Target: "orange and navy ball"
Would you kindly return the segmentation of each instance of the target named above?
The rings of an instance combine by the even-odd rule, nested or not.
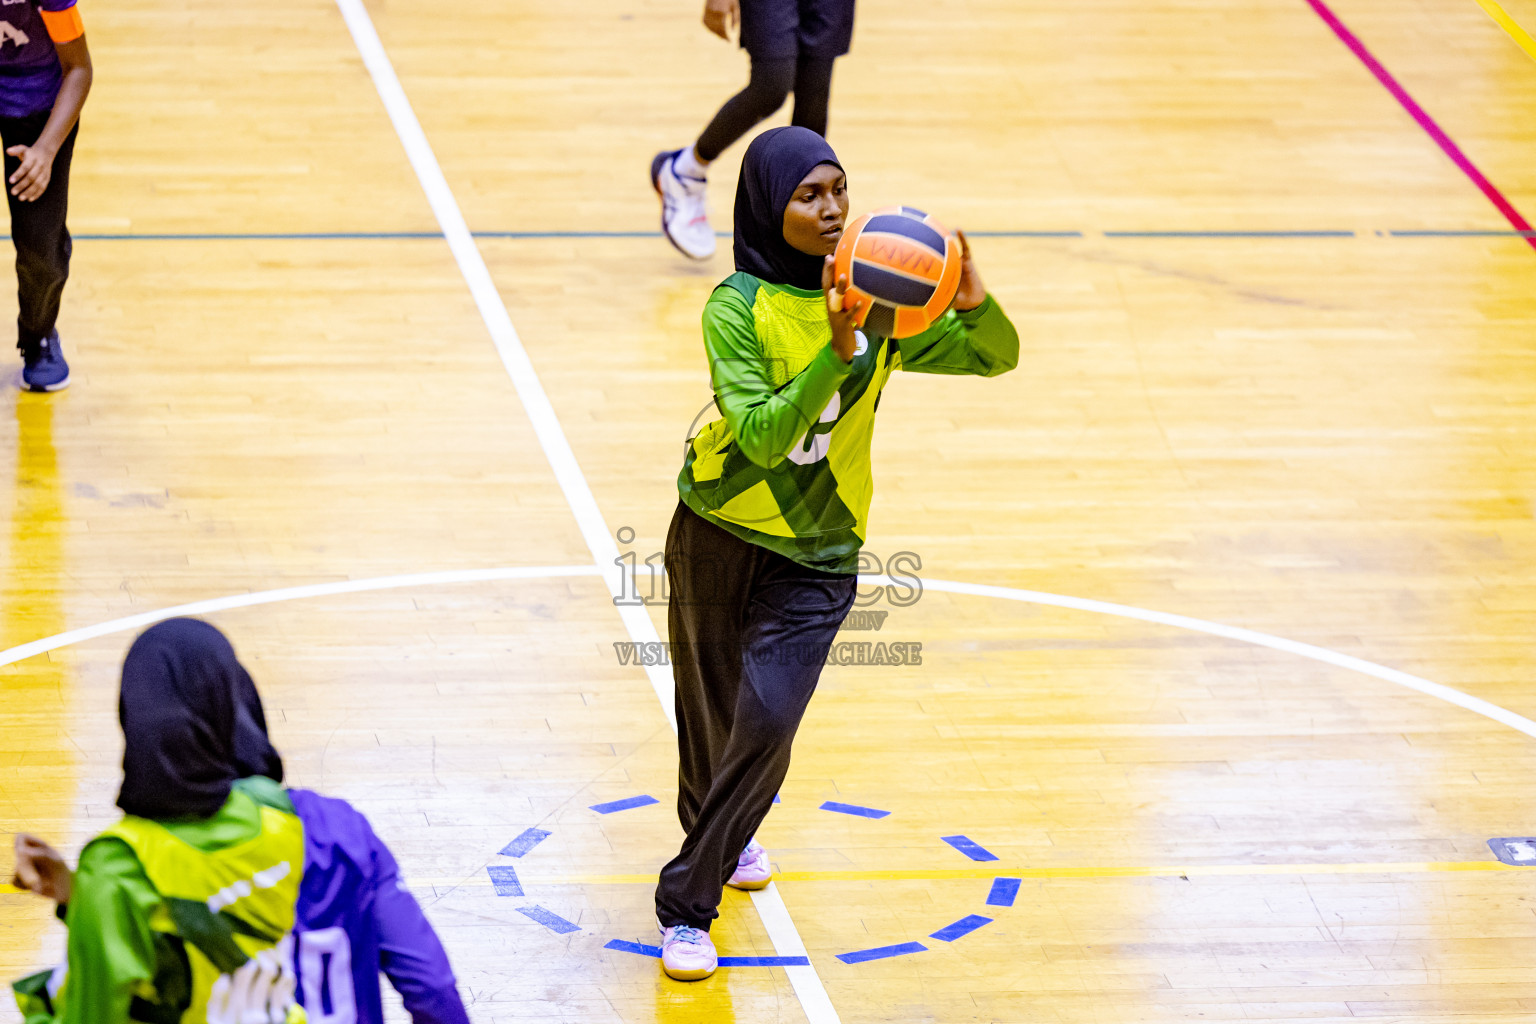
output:
[[[864,300],[857,320],[859,327],[876,336],[901,339],[921,333],[948,309],[956,294],[963,264],[958,239],[930,215],[909,206],[886,207],[861,216],[845,229],[834,254],[834,279],[846,275],[849,285],[846,299]]]

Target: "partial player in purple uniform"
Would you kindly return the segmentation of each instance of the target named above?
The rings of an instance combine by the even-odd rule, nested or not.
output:
[[[21,388],[44,393],[65,388],[70,378],[56,327],[64,285],[68,277],[72,244],[66,225],[70,168],[79,116],[92,83],[93,69],[76,0],[5,0],[0,7],[0,134],[5,150],[5,174],[18,281],[18,345],[24,361]]]
[[[210,856],[256,840],[230,807],[236,790],[266,807],[299,817],[303,833],[304,864],[293,916],[290,980],[310,1024],[384,1024],[379,972],[387,974],[416,1024],[468,1024],[445,951],[415,899],[403,887],[395,860],[361,813],[344,801],[303,790],[282,791],[283,763],[267,739],[264,709],[252,682],[226,638],[208,622],[174,618],[150,628],[135,642],[125,662],[119,708],[125,735],[124,780],[119,803],[128,813],[188,831],[177,836]],[[152,943],[151,917],[163,900],[131,848],[94,845],[73,873],[55,849],[29,835],[17,835],[15,885],[55,900],[71,933],[68,973],[54,971],[64,990],[41,974],[16,985],[29,1024],[125,1024],[133,1020],[179,1020],[192,1001],[185,961],[177,962],[178,942]]]
[[[366,818],[345,801],[294,788],[288,794],[305,828],[305,864],[298,905],[293,965],[298,978],[298,990],[310,1024],[383,1024],[379,970],[387,975],[417,1024],[468,1024],[447,956],[416,900],[405,888],[392,854],[372,830]]]

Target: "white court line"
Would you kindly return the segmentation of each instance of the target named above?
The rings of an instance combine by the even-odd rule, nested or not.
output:
[[[175,617],[204,615],[227,610],[308,598],[412,587],[516,579],[545,579],[558,577],[599,576],[596,566],[534,566],[468,570],[455,570],[331,582],[225,596],[144,612],[43,638],[0,651],[0,667],[66,646],[103,636],[134,629]]]
[[[1442,700],[1536,738],[1536,721],[1454,688],[1350,655],[1261,632],[1201,619],[1115,603],[1037,591],[921,577],[922,589],[1070,609],[1170,626],[1269,648],[1372,677]],[[0,667],[82,641],[133,629],[176,616],[192,615],[314,597],[411,587],[516,579],[536,579],[600,575],[595,566],[578,565],[545,567],[513,567],[477,570],[456,570],[343,581],[227,596],[145,612],[46,637],[0,651]],[[859,575],[860,584],[910,586],[910,579],[894,580],[886,575]],[[649,573],[657,567],[640,564],[634,570]]]
[[[361,0],[336,1],[475,301],[595,562],[615,596],[622,593],[618,550],[481,255]],[[810,1024],[839,1024],[839,1019],[813,966],[784,968]],[[804,947],[776,888],[771,885],[752,897],[775,950]],[[632,641],[641,643],[661,640],[644,606],[617,605],[617,609]],[[657,665],[644,668],[670,725],[677,731],[671,675],[666,666]]]
[[[620,582],[619,553],[555,413],[428,142],[361,0],[336,0],[390,118],[532,426],[597,567],[616,596]],[[617,606],[626,627],[635,641],[659,641],[653,625],[642,607]],[[665,666],[646,667],[652,685],[674,730],[673,681]]]
[[[1189,617],[1107,602],[1004,587],[922,578],[923,588],[944,592],[996,598],[1086,611],[1166,625],[1244,642],[1288,653],[1356,672],[1420,692],[1463,708],[1536,738],[1536,722],[1502,707],[1448,686],[1332,650],[1256,631]],[[870,583],[909,586],[909,580],[892,581],[888,576],[867,576]]]

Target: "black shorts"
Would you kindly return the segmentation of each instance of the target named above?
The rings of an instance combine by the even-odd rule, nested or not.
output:
[[[741,45],[754,60],[786,60],[804,56],[831,59],[849,52],[853,25],[855,0],[741,0]]]

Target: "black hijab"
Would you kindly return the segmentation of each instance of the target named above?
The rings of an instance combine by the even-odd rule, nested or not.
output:
[[[123,664],[119,716],[125,739],[123,783],[117,803],[128,814],[153,819],[211,816],[226,802],[234,780],[259,774],[281,782],[283,775],[282,761],[268,739],[263,709],[252,680],[238,661],[228,640],[212,625],[195,619],[180,618],[163,621],[142,633],[130,648]]]
[[[812,290],[821,290],[824,257],[800,252],[783,238],[784,212],[798,185],[815,167],[825,163],[843,169],[832,149],[820,135],[804,127],[779,127],[760,134],[750,144],[744,157],[735,202],[735,228],[734,247],[736,268],[768,282]]]

